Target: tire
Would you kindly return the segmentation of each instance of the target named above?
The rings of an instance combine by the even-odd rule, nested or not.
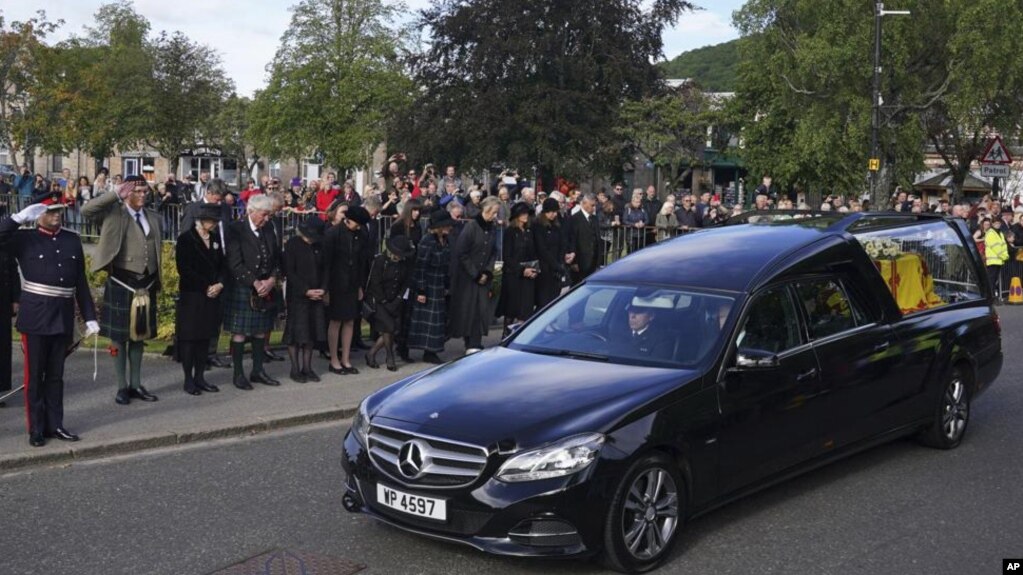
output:
[[[939,449],[954,449],[961,443],[968,427],[970,411],[970,403],[972,392],[967,370],[961,365],[956,365],[952,369],[945,381],[937,403],[933,422],[920,433],[919,438],[920,442],[927,446]]]
[[[623,476],[616,490],[605,521],[603,562],[608,568],[625,573],[642,573],[656,568],[668,557],[684,523],[686,504],[685,485],[675,462],[663,454],[650,454],[636,461]]]

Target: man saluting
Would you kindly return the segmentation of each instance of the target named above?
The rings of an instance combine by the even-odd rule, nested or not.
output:
[[[32,196],[32,204],[16,214],[0,222],[0,244],[20,265],[22,280],[21,304],[16,326],[21,334],[25,365],[25,389],[27,426],[31,446],[43,446],[49,436],[65,441],[78,441],[79,437],[65,429],[63,422],[63,377],[66,352],[74,331],[75,301],[86,322],[88,336],[99,332],[95,308],[86,278],[82,245],[78,234],[61,227],[64,206],[59,192],[40,192]],[[18,229],[22,224],[36,222],[36,229]]]

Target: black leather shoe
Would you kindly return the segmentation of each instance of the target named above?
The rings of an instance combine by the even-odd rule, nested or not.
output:
[[[200,390],[204,392],[214,393],[220,391],[218,387],[214,385],[204,381],[199,381],[196,385]]]
[[[359,374],[359,370],[353,366],[343,366],[342,364],[342,370],[347,374],[355,375]]]
[[[321,378],[311,369],[306,369],[303,373],[307,381],[312,382],[320,382]]]
[[[298,383],[306,383],[307,380],[303,372],[296,370],[291,370],[290,375],[290,379]]]
[[[270,376],[264,371],[264,372],[256,374],[257,373],[250,374],[249,380],[254,383],[259,383],[270,386],[279,386],[280,382],[274,379]]]
[[[185,385],[184,390],[187,394],[195,396],[201,395],[201,389],[196,386],[191,386]]]
[[[249,381],[244,377],[246,376],[242,375],[234,378],[233,383],[236,388],[243,390],[252,390],[253,388]]]
[[[374,359],[376,358],[371,358],[370,355],[365,355],[365,359],[367,366],[373,369],[377,369],[380,367],[379,363]]]
[[[57,427],[52,436],[57,439],[63,441],[71,442],[75,442],[80,440],[79,436],[70,432],[66,429],[61,427]]]
[[[413,363],[414,361],[410,356],[408,348],[403,346],[398,348],[397,352],[399,357],[403,361],[407,363]]]
[[[387,361],[386,366],[387,370],[391,371],[392,372],[396,372],[398,369],[393,359],[391,359]]]
[[[116,403],[122,405],[128,405],[130,402],[130,395],[127,388],[119,389],[115,398]]]
[[[423,357],[423,361],[430,364],[439,365],[445,363],[436,353],[432,352],[424,352]]]
[[[284,357],[279,355],[275,353],[269,348],[265,348],[264,354],[266,358],[271,361],[284,361],[285,359]]]
[[[31,446],[36,447],[40,447],[46,445],[46,441],[41,433],[34,433],[30,434],[30,438],[29,442]]]
[[[228,368],[232,367],[231,362],[227,361],[219,356],[213,355],[208,358],[208,365],[219,368]]]
[[[343,367],[339,368],[334,368],[333,366],[329,366],[328,368],[328,372],[340,375],[347,375],[348,371]]]
[[[139,388],[135,389],[131,389],[129,392],[132,398],[139,399],[146,402],[154,402],[158,400],[158,397],[150,393],[143,387],[139,385]]]

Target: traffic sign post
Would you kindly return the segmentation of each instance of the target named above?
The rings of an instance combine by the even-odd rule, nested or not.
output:
[[[1000,190],[1000,179],[1010,177],[1010,166],[1013,160],[1009,151],[1002,141],[1000,137],[996,135],[989,142],[985,150],[980,159],[981,164],[981,177],[992,177],[992,191],[993,195],[997,196]]]

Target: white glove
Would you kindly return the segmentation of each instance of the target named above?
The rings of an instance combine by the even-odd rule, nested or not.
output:
[[[97,321],[86,321],[86,330],[85,335],[86,337],[100,333],[100,327]]]
[[[32,204],[12,216],[12,220],[20,224],[24,224],[35,221],[47,211],[48,206],[41,204]]]

